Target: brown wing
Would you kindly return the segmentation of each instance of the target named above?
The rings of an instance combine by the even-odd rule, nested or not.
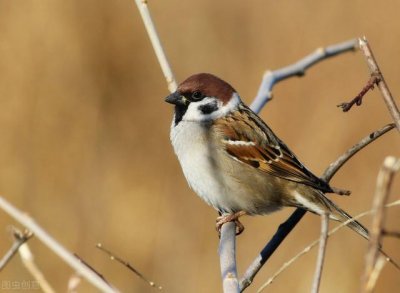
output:
[[[308,185],[325,192],[333,192],[328,184],[314,175],[306,169],[289,149],[255,113],[245,106],[241,105],[238,110],[233,112],[225,117],[217,120],[214,125],[217,131],[221,133],[223,138],[222,140],[225,147],[226,152],[235,159],[240,161],[269,174],[288,180]]]

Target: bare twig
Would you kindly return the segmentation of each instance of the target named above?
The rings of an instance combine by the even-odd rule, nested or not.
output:
[[[11,247],[3,257],[0,261],[0,272],[7,264],[13,257],[18,251],[18,250],[22,244],[23,244],[30,239],[33,235],[33,233],[28,230],[26,230],[22,232],[17,229],[13,227],[12,226],[12,231],[14,240],[13,244]]]
[[[260,253],[250,265],[243,276],[240,281],[240,287],[242,291],[249,286],[258,272],[291,231],[306,213],[306,211],[302,209],[296,209],[294,213],[282,224],[281,224],[276,232]],[[353,156],[362,149],[393,128],[393,125],[389,124],[365,137],[359,142],[348,150],[326,169],[322,177],[327,182],[329,182],[336,172]]]
[[[275,84],[290,77],[297,76],[303,76],[308,68],[325,59],[350,51],[354,51],[357,46],[357,40],[350,40],[348,41],[323,48],[319,48],[314,52],[295,63],[286,67],[273,71],[267,71],[265,72],[257,94],[250,107],[253,111],[258,112],[262,109],[265,104],[272,99],[272,89]]]
[[[288,261],[281,266],[276,273],[275,273],[259,288],[257,292],[261,292],[269,285],[283,272],[302,256],[307,253],[320,242],[320,239],[316,239],[316,240],[306,247],[300,252]],[[373,213],[373,209],[359,214],[348,220],[340,224],[333,229],[328,233],[328,238],[353,221],[361,218],[365,216]],[[400,206],[400,200],[397,200],[384,206],[386,208],[390,208],[396,206]],[[386,261],[391,261],[386,256]]]
[[[19,251],[20,256],[23,263],[26,268],[38,283],[43,292],[48,293],[54,293],[55,291],[51,286],[44,276],[40,269],[39,269],[34,261],[34,258],[32,253],[27,243],[25,242],[24,244],[20,246]]]
[[[329,226],[329,216],[326,212],[321,215],[321,232],[319,244],[319,248],[316,269],[314,279],[311,292],[314,293],[318,293],[320,285],[325,256],[326,251],[328,234]]]
[[[398,238],[400,238],[400,232],[396,231],[388,231],[384,229],[382,231],[383,236],[393,237]]]
[[[109,283],[102,274],[95,269],[94,268],[93,266],[92,266],[79,256],[78,254],[74,253],[73,255],[83,264],[92,271],[98,276],[106,283],[109,284]]]
[[[171,93],[175,91],[177,87],[176,81],[170,66],[158,35],[150,14],[146,0],[135,0],[137,6],[139,10],[144,24],[151,42],[156,55],[165,78],[167,82],[168,88]]]
[[[338,105],[336,106],[342,108],[343,112],[346,112],[350,110],[353,106],[354,105],[360,106],[362,103],[363,98],[365,95],[369,90],[373,90],[375,85],[377,85],[381,81],[379,76],[372,74],[366,85],[363,88],[358,95],[349,102],[345,102]]]
[[[99,243],[95,246],[99,249],[104,252],[109,256],[111,260],[114,260],[123,265],[144,281],[149,284],[149,286],[157,288],[158,290],[162,290],[163,289],[162,286],[157,285],[155,282],[149,280],[141,273],[136,269],[128,262],[117,256],[107,249],[100,243]]]
[[[292,214],[286,221],[279,226],[276,232],[259,254],[250,265],[247,269],[243,276],[240,280],[240,288],[241,292],[245,290],[252,282],[254,278],[258,272],[260,270],[270,257],[280,245],[286,237],[292,230],[306,213],[306,211],[298,208]]]
[[[0,208],[24,226],[34,233],[37,238],[41,240],[44,244],[69,265],[78,272],[87,280],[93,285],[97,288],[103,292],[117,292],[117,290],[111,287],[106,283],[98,276],[84,265],[77,260],[74,256],[52,237],[31,218],[26,214],[17,209],[2,197],[0,197]]]
[[[400,160],[393,157],[386,157],[377,179],[377,183],[373,205],[373,218],[370,233],[369,249],[366,258],[366,264],[362,288],[363,292],[372,292],[377,276],[373,276],[373,273],[377,264],[381,243],[382,233],[385,217],[384,207],[387,201],[394,174],[400,169]]]
[[[366,59],[368,66],[370,70],[371,74],[379,77],[380,81],[377,85],[381,93],[389,111],[396,125],[398,131],[400,132],[400,113],[398,108],[390,91],[382,74],[366,38],[359,38],[359,44],[360,48]]]
[[[236,224],[233,222],[228,222],[222,226],[221,231],[220,243],[219,248],[220,260],[221,272],[223,283],[223,293],[239,292],[239,285],[237,276],[236,259],[236,254],[235,256],[236,248]]]
[[[325,181],[329,182],[331,179],[342,166],[359,151],[370,143],[372,142],[395,127],[395,124],[391,123],[386,125],[380,129],[373,132],[368,135],[361,140],[356,144],[350,148],[341,156],[333,163],[331,163],[322,176]]]
[[[386,263],[386,260],[384,256],[383,255],[379,255],[377,259],[374,267],[369,277],[368,282],[365,286],[369,291],[367,292],[373,292],[374,289],[377,281],[381,272],[383,268]]]

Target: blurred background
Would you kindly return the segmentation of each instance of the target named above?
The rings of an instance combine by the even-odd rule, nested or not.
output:
[[[155,292],[125,268],[112,261],[94,246],[98,241],[131,263],[144,274],[164,287],[164,292],[221,292],[218,251],[218,238],[214,228],[216,212],[205,204],[188,188],[169,142],[169,131],[173,108],[162,100],[168,93],[166,85],[134,2],[126,0],[14,1],[0,0],[0,194],[31,216],[68,249],[82,257],[123,292]],[[150,7],[161,38],[178,82],[196,72],[211,72],[230,82],[248,104],[255,95],[264,71],[291,64],[321,46],[326,46],[364,35],[368,38],[394,96],[399,96],[400,24],[398,20],[400,1],[388,0],[380,5],[371,0],[357,1],[293,1],[171,0],[167,1],[150,1]],[[370,77],[362,54],[358,52],[341,55],[311,68],[303,78],[292,78],[274,87],[274,100],[265,107],[261,116],[313,172],[320,175],[329,164],[360,139],[391,121],[378,90],[368,93],[362,106],[343,114],[335,105],[354,97]],[[400,156],[400,141],[398,133],[392,131],[353,158],[332,180],[332,185],[353,190],[350,197],[331,196],[335,201],[352,215],[370,209],[378,170],[386,155]],[[321,292],[357,292],[368,242],[348,229],[343,229],[329,240]],[[242,218],[247,230],[238,239],[238,269],[241,274],[281,223],[293,210],[287,209],[269,216]],[[248,291],[253,292],[285,262],[319,236],[320,222],[318,217],[308,214],[261,271]],[[274,292],[309,292],[315,267],[316,253],[314,249],[284,272],[268,289]],[[73,271],[36,238],[29,241],[38,265],[57,291],[64,293]],[[377,292],[393,292],[400,289],[399,271],[386,264],[377,285]],[[15,281],[32,280],[16,256],[0,274],[0,279]],[[4,254],[13,243],[7,227],[18,224],[0,210],[0,255]],[[389,239],[383,244],[388,253],[400,262],[399,241]],[[389,213],[387,227],[392,230],[399,229],[400,209],[394,207]],[[79,292],[97,292],[92,286],[84,281],[79,288]],[[391,200],[398,198],[400,177],[393,187]],[[361,220],[369,227],[370,217]]]

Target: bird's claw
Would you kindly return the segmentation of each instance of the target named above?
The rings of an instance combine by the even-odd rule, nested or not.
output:
[[[240,217],[246,214],[244,211],[240,211],[233,214],[227,214],[217,217],[216,222],[216,230],[218,231],[219,237],[221,233],[221,229],[224,224],[230,222],[234,222],[236,225],[236,235],[240,235],[244,230],[244,228],[243,224],[239,221],[239,217]]]

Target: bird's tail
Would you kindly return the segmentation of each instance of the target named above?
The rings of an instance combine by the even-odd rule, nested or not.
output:
[[[368,230],[360,223],[347,213],[340,208],[333,202],[324,195],[321,191],[317,191],[317,193],[314,193],[312,197],[304,197],[297,193],[295,195],[297,205],[294,206],[300,207],[317,214],[321,214],[322,210],[329,213],[329,218],[333,220],[339,221],[343,223],[349,221],[346,225],[358,234],[369,241],[370,237]],[[381,246],[379,244],[379,250],[386,258],[390,262],[400,271],[400,265],[395,261],[384,251],[383,251]]]
[[[360,223],[352,218],[352,216],[347,213],[339,207],[322,193],[323,192],[318,192],[318,196],[316,193],[316,198],[319,202],[318,206],[324,210],[329,213],[330,219],[342,222],[346,222],[352,219],[352,221],[348,222],[347,226],[367,240],[369,239],[369,233],[367,229]]]
[[[340,208],[334,203],[327,198],[325,196],[325,199],[329,202],[328,206],[331,212],[330,217],[334,220],[341,221],[339,222],[344,222],[348,221],[352,219],[347,225],[347,226],[360,235],[366,239],[369,240],[369,233],[367,228],[365,227],[359,222],[358,221],[353,219],[353,217],[346,212]]]
[[[369,240],[369,233],[367,229],[362,224],[355,220],[347,213],[341,209],[334,203],[328,199],[329,198],[323,197],[328,201],[325,203],[329,203],[329,207],[331,211],[330,218],[337,220],[341,222],[345,222],[351,219],[353,220],[347,224],[347,226],[360,235],[366,239]],[[393,264],[399,271],[400,269],[400,265],[394,260],[382,249],[381,245],[379,245],[379,250],[386,258],[386,260]]]
[[[347,225],[351,229],[364,238],[368,240],[370,239],[368,229],[363,226],[362,224],[355,220],[347,213],[340,208],[333,202],[324,195],[322,193],[322,197],[318,198],[323,202],[324,206],[328,209],[330,213],[329,217],[334,220],[340,221],[341,223],[351,220]],[[400,271],[400,265],[394,260],[382,249],[381,245],[379,245],[379,250],[386,258],[388,262],[392,263]]]

